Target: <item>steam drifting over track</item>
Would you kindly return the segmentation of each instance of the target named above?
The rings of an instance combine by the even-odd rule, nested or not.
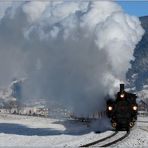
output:
[[[144,31],[138,18],[125,13],[117,3],[112,1],[97,1],[87,0],[83,1],[73,0],[60,0],[56,1],[27,1],[13,2],[5,9],[3,14],[0,19],[0,66],[1,72],[0,83],[1,87],[8,85],[13,78],[26,78],[22,87],[22,101],[26,101],[26,98],[46,98],[49,102],[53,100],[65,106],[77,114],[86,116],[94,112],[103,110],[105,106],[105,102],[104,97],[108,94],[113,95],[120,82],[125,80],[126,71],[130,68],[130,61],[134,59],[133,55],[135,46],[141,39]]]

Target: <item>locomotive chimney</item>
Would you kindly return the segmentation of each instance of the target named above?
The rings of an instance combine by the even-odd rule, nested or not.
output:
[[[123,92],[124,90],[124,84],[120,84],[120,92]]]

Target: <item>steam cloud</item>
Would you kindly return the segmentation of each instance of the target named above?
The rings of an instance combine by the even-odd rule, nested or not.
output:
[[[86,115],[97,110],[103,110],[105,101],[104,102],[104,97],[108,94],[112,95],[121,81],[125,81],[125,76],[127,71],[130,67],[130,61],[134,59],[133,54],[135,46],[141,39],[144,32],[139,20],[137,17],[125,14],[120,6],[114,2],[110,1],[78,1],[74,0],[68,1],[63,0],[59,1],[49,1],[43,2],[39,1],[21,2],[20,3],[12,2],[9,7],[2,10],[0,6],[1,15],[0,22],[0,81],[1,87],[9,84],[14,77],[19,78],[26,77],[27,79],[23,85],[23,91],[24,99],[29,98],[46,98],[49,100],[55,100],[70,108],[77,113]]]

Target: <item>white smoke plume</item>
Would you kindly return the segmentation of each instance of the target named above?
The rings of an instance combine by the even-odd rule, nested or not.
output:
[[[69,1],[61,0],[55,1],[30,1],[17,3],[17,2],[11,4],[3,13],[0,20],[0,82],[1,86],[7,85],[14,77],[18,78],[25,77],[27,78],[23,86],[23,91],[24,99],[35,98],[46,98],[49,100],[54,100],[63,104],[77,113],[85,115],[89,114],[98,110],[103,110],[105,106],[105,102],[104,97],[108,94],[112,95],[121,81],[125,81],[125,76],[127,71],[130,67],[130,61],[134,59],[133,54],[135,46],[141,39],[144,31],[138,18],[124,13],[121,7],[113,1],[83,1],[73,0]],[[2,4],[0,7],[0,12],[1,10]]]

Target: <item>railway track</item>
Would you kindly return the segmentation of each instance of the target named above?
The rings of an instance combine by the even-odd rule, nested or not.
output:
[[[148,123],[148,121],[136,121],[139,122]]]
[[[127,137],[130,133],[131,132],[119,132],[117,131],[112,134],[106,137],[101,139],[87,144],[80,146],[81,147],[87,147],[91,146],[98,147],[107,147],[117,143],[117,142],[121,141]]]
[[[117,143],[117,142],[121,141],[127,137],[130,133],[131,132],[127,132],[124,134],[119,138],[115,140],[114,140],[111,142],[101,145],[100,147],[107,147]]]
[[[141,130],[148,132],[148,128],[140,127]]]

